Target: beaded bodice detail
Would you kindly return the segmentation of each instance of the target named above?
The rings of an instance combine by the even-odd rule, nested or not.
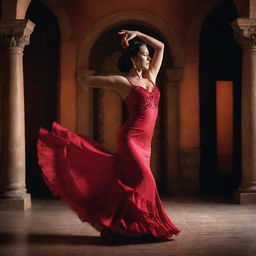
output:
[[[128,95],[125,99],[125,101],[129,110],[134,110],[136,111],[150,109],[157,109],[160,97],[160,93],[156,85],[153,87],[152,92],[150,92],[146,89],[140,86],[132,85],[132,89]]]

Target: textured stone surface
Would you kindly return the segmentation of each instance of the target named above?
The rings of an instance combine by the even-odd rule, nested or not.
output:
[[[3,84],[2,93],[4,96],[2,105],[3,107],[2,113],[4,121],[1,128],[3,136],[2,143],[2,159],[0,175],[1,182],[0,189],[0,198],[13,199],[13,200],[0,201],[1,208],[8,207],[29,208],[28,195],[26,195],[25,180],[25,131],[24,108],[24,88],[23,65],[23,49],[29,42],[30,35],[33,31],[34,25],[30,20],[1,20],[0,25],[0,44],[2,48],[3,56]],[[22,198],[21,200],[17,200],[17,198]]]
[[[239,192],[235,192],[234,195],[235,200],[241,204],[255,204],[256,202],[256,193],[247,193]]]
[[[252,202],[256,196],[256,157],[254,153],[256,148],[256,128],[256,81],[255,77],[256,67],[256,19],[238,18],[231,23],[231,25],[234,31],[234,36],[236,40],[240,45],[243,50],[242,72],[241,99],[241,149],[242,177],[241,184],[239,188],[239,192],[242,192],[240,199],[241,203],[248,202]]]
[[[30,194],[25,194],[24,198],[18,199],[4,199],[0,198],[0,211],[6,210],[4,211],[13,210],[29,210],[27,209],[31,208],[31,199]]]
[[[255,220],[256,214],[256,205],[242,205],[235,203],[233,199],[229,198],[167,198],[162,198],[164,207],[168,215],[176,225],[182,229],[180,235],[169,241],[153,243],[143,241],[134,243],[128,242],[105,242],[99,237],[99,233],[86,223],[82,223],[74,213],[61,202],[57,200],[44,200],[34,199],[32,209],[25,211],[0,211],[0,236],[1,256],[21,256],[25,255],[34,256],[54,255],[69,256],[83,255],[90,256],[100,256],[116,255],[121,256],[125,255],[156,256],[168,255],[189,256],[199,255],[206,256],[245,256],[256,255],[256,224]]]

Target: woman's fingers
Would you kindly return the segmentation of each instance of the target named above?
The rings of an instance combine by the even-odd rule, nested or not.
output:
[[[124,35],[121,40],[121,45],[124,41]]]
[[[128,41],[134,38],[135,36],[136,38],[136,33],[132,32],[134,31],[124,30],[122,30],[117,33],[124,36],[122,38],[121,41],[121,45],[125,48],[127,48],[129,45]]]
[[[124,37],[124,41],[126,41],[127,43],[128,34],[126,34],[122,37]]]
[[[121,46],[126,49],[128,46],[129,45],[127,40],[127,36],[128,35],[124,34],[121,40]]]
[[[128,30],[122,30],[117,33],[119,34],[123,34],[128,33]]]
[[[126,40],[128,41],[132,39],[137,35],[133,34],[128,34]]]
[[[124,34],[121,40],[121,44],[125,43],[125,41],[127,41],[126,37],[127,39],[127,35],[125,34]]]

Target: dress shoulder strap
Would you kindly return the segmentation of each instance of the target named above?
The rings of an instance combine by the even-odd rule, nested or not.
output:
[[[151,82],[155,87],[156,85],[150,78],[146,77],[145,78]]]
[[[132,82],[126,77],[125,78],[127,79],[131,86],[133,86]]]

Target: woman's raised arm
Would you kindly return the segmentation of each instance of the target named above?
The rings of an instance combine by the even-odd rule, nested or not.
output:
[[[142,39],[145,43],[150,45],[154,50],[154,54],[150,63],[150,66],[148,71],[150,76],[153,81],[155,81],[160,68],[162,63],[164,51],[164,43],[150,36],[145,34],[138,31],[123,30],[119,32],[119,34],[123,34],[122,42],[121,43],[124,47],[128,47],[129,43],[129,40],[133,39],[135,37]]]

